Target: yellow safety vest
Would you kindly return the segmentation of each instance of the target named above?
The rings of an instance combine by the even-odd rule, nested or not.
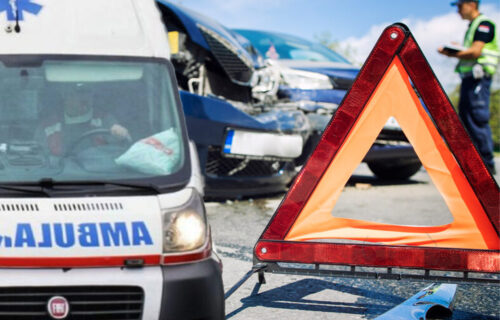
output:
[[[456,68],[456,72],[460,73],[463,77],[472,73],[473,66],[479,63],[487,74],[491,75],[495,74],[498,63],[499,65],[500,51],[498,46],[497,35],[498,33],[495,27],[494,39],[484,45],[481,56],[475,60],[465,60],[461,59]],[[474,40],[474,36],[481,22],[487,21],[496,26],[493,22],[482,14],[472,21],[465,35],[464,42],[464,47],[470,48]]]

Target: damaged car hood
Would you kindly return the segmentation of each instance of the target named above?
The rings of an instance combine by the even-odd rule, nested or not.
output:
[[[261,62],[255,55],[251,55],[236,38],[233,31],[224,27],[216,21],[184,7],[162,0],[156,0],[169,9],[177,17],[184,27],[191,40],[198,45],[211,52],[220,65],[224,68],[230,78],[235,82],[240,84],[245,83],[249,84],[251,80],[255,68],[259,68]]]

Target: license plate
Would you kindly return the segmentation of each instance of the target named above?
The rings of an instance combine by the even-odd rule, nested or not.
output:
[[[303,138],[299,135],[291,135],[281,134],[230,129],[227,133],[224,146],[224,153],[228,154],[252,156],[265,157],[271,157],[294,158],[298,157],[302,154]]]

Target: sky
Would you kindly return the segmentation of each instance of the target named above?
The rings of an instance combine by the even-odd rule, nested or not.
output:
[[[211,17],[229,28],[244,28],[284,32],[312,40],[325,33],[329,33],[332,40],[339,42],[341,48],[348,48],[351,53],[349,59],[356,64],[362,65],[384,28],[395,22],[402,22],[408,25],[440,81],[447,91],[451,91],[461,81],[453,71],[457,60],[437,54],[437,48],[453,41],[461,43],[469,22],[460,19],[456,7],[450,6],[451,0],[386,0],[380,1],[370,0],[209,0],[170,0]],[[480,11],[494,20],[500,30],[500,0],[481,0]]]

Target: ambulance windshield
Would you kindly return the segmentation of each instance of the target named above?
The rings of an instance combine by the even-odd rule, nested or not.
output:
[[[92,181],[162,179],[167,182],[184,170],[187,160],[186,137],[179,114],[181,109],[176,97],[172,68],[168,61],[160,59],[132,58],[53,56],[0,56],[0,183],[21,182],[35,182],[45,178],[57,181]]]

